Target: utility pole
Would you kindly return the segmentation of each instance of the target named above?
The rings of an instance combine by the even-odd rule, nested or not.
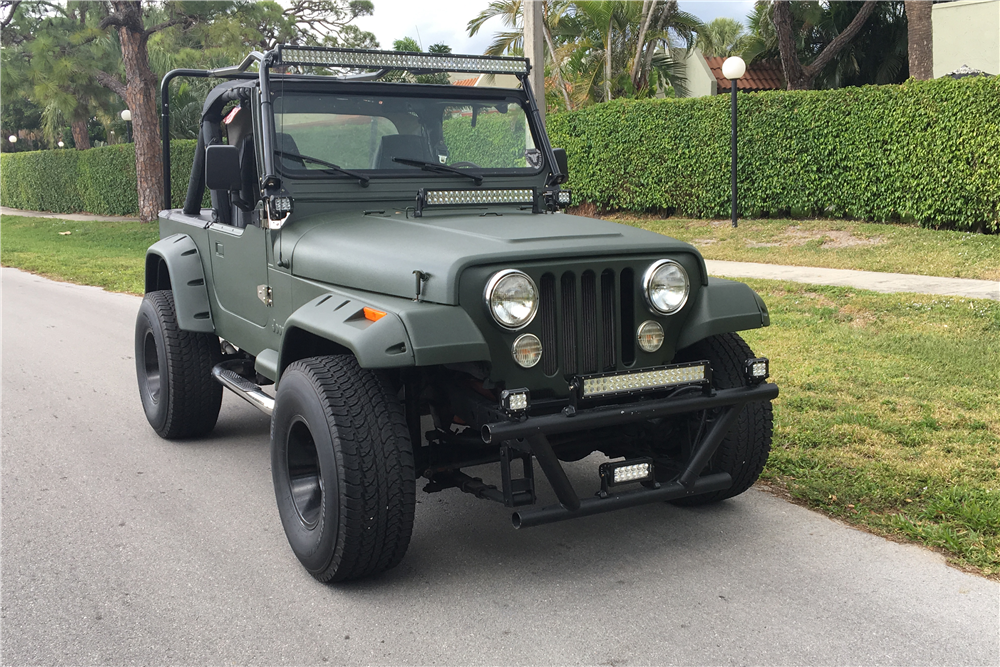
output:
[[[541,119],[544,126],[545,116],[544,59],[543,8],[542,0],[524,0],[522,7],[524,30],[524,55],[530,60],[531,70],[528,78],[530,86],[537,102]]]

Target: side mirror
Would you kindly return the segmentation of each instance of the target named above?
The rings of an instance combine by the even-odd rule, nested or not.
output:
[[[554,148],[552,149],[556,164],[556,165],[564,177],[568,177],[568,163],[565,149],[561,148]]]
[[[205,164],[206,184],[210,190],[223,190],[227,191],[240,190],[242,186],[239,153],[239,147],[227,145],[213,145],[206,148],[206,160]]]

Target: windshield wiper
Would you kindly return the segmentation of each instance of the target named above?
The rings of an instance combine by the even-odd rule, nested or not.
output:
[[[320,159],[305,155],[277,150],[273,152],[279,156],[296,160],[302,162],[303,166],[306,161],[321,165],[329,168],[321,171],[333,171],[350,176],[357,179],[362,187],[369,187],[370,178],[362,174],[341,167],[335,164]]]
[[[423,170],[434,172],[455,174],[473,179],[477,185],[481,185],[483,181],[483,175],[477,172],[470,172],[446,165],[427,161],[411,159],[407,158],[393,157],[392,161],[410,166],[419,167]]]

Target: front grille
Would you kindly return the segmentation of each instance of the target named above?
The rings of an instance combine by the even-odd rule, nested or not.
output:
[[[540,281],[541,340],[543,348],[542,367],[546,375],[551,376],[560,373],[565,376],[618,369],[618,362],[631,363],[636,357],[630,333],[633,327],[633,271],[625,268],[620,274],[610,268],[599,272],[588,270],[580,274],[567,271],[558,276],[548,273],[542,275]],[[621,331],[630,332],[623,337]]]

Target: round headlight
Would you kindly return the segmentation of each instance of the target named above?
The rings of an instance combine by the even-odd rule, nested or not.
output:
[[[680,309],[686,302],[690,289],[690,283],[685,269],[679,264],[672,260],[659,260],[651,265],[647,270],[643,279],[643,284],[647,302],[653,310],[662,314],[670,314]]]
[[[519,329],[531,322],[537,310],[538,304],[538,291],[532,279],[522,272],[508,269],[497,273],[488,282],[485,292],[485,299],[487,307],[498,324],[507,329]]]

